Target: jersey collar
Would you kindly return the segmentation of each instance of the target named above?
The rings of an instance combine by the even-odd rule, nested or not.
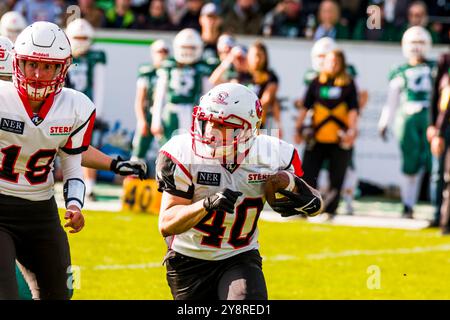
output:
[[[38,114],[36,116],[33,112],[27,96],[19,91],[19,96],[26,111],[30,119],[37,126],[44,120],[50,109],[53,104],[55,96],[55,93],[51,93],[45,101],[39,110]]]

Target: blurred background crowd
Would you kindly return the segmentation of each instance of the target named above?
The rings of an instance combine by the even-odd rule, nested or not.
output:
[[[0,18],[5,12],[13,10],[22,13],[29,24],[39,20],[47,20],[66,27],[67,16],[73,13],[69,7],[73,5],[79,6],[82,17],[86,19],[96,28],[136,29],[145,30],[180,30],[186,28],[201,30],[199,19],[203,9],[205,15],[212,16],[222,20],[221,31],[239,34],[304,38],[316,40],[325,36],[339,40],[344,39],[399,42],[404,31],[410,26],[423,26],[432,34],[433,43],[449,43],[450,21],[450,3],[445,0],[422,1],[400,0],[342,0],[338,1],[326,0],[321,1],[305,0],[226,0],[222,1],[186,0],[60,0],[3,0],[0,4]],[[377,20],[367,21],[368,14],[373,17],[377,16]],[[207,2],[215,3],[215,7],[204,7]],[[380,26],[374,24],[375,28],[368,28],[369,24],[380,22]]]

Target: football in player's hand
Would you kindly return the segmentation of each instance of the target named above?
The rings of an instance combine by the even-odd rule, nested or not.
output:
[[[283,199],[285,196],[277,192],[283,190],[287,190],[293,192],[298,192],[295,182],[294,174],[293,174],[288,171],[283,171],[278,172],[275,174],[268,177],[266,181],[265,188],[265,193],[266,201],[271,205],[277,201]]]

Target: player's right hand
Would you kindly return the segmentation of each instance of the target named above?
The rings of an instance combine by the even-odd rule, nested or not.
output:
[[[83,229],[85,223],[83,214],[81,213],[81,209],[76,206],[72,205],[68,207],[64,217],[65,220],[70,220],[63,226],[72,228],[73,229],[68,232],[71,233],[77,233]]]
[[[242,195],[242,192],[236,191],[231,190],[226,188],[221,191],[214,194],[206,198],[203,203],[203,206],[208,212],[216,210],[221,211],[225,211],[229,213],[234,213],[234,207],[238,197]]]

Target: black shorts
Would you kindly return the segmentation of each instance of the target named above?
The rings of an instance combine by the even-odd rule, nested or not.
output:
[[[262,259],[258,250],[251,250],[223,260],[215,261],[202,260],[186,256],[171,250],[167,253],[165,260],[167,271],[167,280],[171,290],[172,295],[175,300],[267,300],[267,292],[266,285],[262,269]]]
[[[70,276],[68,272],[71,263],[68,239],[66,234],[61,225],[56,203],[54,198],[43,201],[31,201],[15,197],[0,195],[0,299],[18,299],[18,292],[15,269],[15,260],[17,259],[23,267],[33,274],[39,288],[38,299],[69,299],[70,293],[68,282]]]

